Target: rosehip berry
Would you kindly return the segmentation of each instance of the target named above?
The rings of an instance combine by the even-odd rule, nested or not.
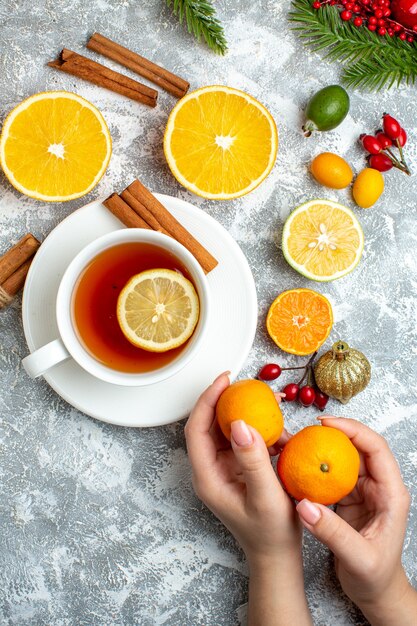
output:
[[[378,19],[382,18],[383,14],[383,11],[380,9],[376,9],[374,13],[375,17]]]
[[[399,38],[403,41],[405,41],[407,37],[405,33],[403,31],[399,36]]]
[[[311,406],[314,402],[315,398],[315,390],[310,386],[306,385],[300,389],[298,397],[299,402],[305,407]]]
[[[312,5],[314,9],[318,9],[322,6],[321,5],[319,1],[317,1],[313,2],[313,5]]]
[[[352,11],[353,9],[354,3],[350,2],[347,2],[345,6],[345,9],[349,11]]]
[[[295,383],[290,383],[285,386],[282,390],[282,392],[286,394],[284,400],[289,402],[294,401],[298,398],[299,390],[299,385]]]
[[[406,132],[402,127],[401,130],[400,135],[397,139],[398,142],[401,147],[402,147],[406,144],[407,140],[407,136]]]
[[[366,151],[370,153],[371,154],[379,154],[381,151],[381,147],[376,137],[369,135],[365,135],[361,137],[362,144]]]
[[[368,24],[372,25],[376,25],[377,23],[377,18],[373,16],[371,16],[368,20]]]
[[[347,10],[343,10],[340,15],[341,19],[345,21],[349,21],[352,17],[352,12]]]
[[[388,114],[383,114],[383,129],[385,134],[389,137],[394,140],[400,136],[401,132],[401,127],[398,121],[394,118]]]
[[[394,24],[393,28],[394,30],[394,32],[398,32],[401,31],[402,28],[400,24]]]
[[[413,36],[409,36],[408,35],[407,40],[409,43],[413,43],[414,39]]]
[[[378,30],[378,34],[381,36],[385,36],[386,34],[386,29],[384,27],[380,27]]]
[[[393,167],[393,163],[387,155],[383,154],[376,155],[371,155],[369,158],[369,163],[370,167],[377,170],[381,172],[389,171]]]
[[[319,390],[316,390],[315,395],[314,405],[321,411],[323,411],[326,406],[329,399],[329,396]]]
[[[385,20],[381,19],[379,19],[377,23],[379,27],[385,27],[386,23],[385,24]]]
[[[360,13],[361,9],[360,5],[356,4],[354,4],[353,8],[353,12],[356,13]]]
[[[368,23],[368,29],[371,31],[375,31],[377,28],[376,24],[374,24]]]
[[[363,21],[361,17],[356,17],[353,22],[356,27],[360,27],[363,23]]]
[[[262,367],[258,374],[258,378],[265,381],[269,381],[274,380],[280,376],[282,371],[281,367],[277,364],[272,363],[266,365]]]
[[[392,146],[392,140],[388,137],[381,131],[376,134],[376,138],[382,150],[383,150],[391,146]]]

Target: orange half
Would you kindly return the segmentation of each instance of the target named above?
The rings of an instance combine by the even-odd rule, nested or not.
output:
[[[283,292],[274,300],[268,312],[266,323],[268,333],[277,346],[287,353],[303,356],[311,354],[321,346],[329,335],[333,324],[333,314],[330,302],[322,295],[310,289],[296,289]]]

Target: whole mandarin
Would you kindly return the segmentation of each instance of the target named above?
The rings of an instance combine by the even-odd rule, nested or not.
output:
[[[319,425],[306,427],[291,437],[285,446],[278,460],[277,471],[280,479],[288,493],[297,500],[307,499],[325,505],[334,504],[350,493],[355,486],[358,479],[360,461],[358,451],[347,436],[342,432],[335,428]]]
[[[216,418],[223,433],[230,442],[231,436],[231,422],[238,420],[243,420],[259,432],[268,447],[275,443],[279,438],[283,430],[283,418],[281,410],[271,388],[264,382],[252,379],[238,381],[230,385],[221,395],[216,406]]]

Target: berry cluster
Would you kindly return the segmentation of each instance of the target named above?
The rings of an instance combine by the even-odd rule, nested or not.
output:
[[[404,159],[403,148],[407,141],[407,136],[406,132],[401,126],[398,121],[388,114],[383,114],[383,129],[376,132],[375,136],[364,134],[360,135],[360,140],[365,150],[369,153],[367,159],[370,167],[381,172],[388,171],[394,167],[410,175],[410,171]],[[399,159],[392,150],[394,148],[398,149],[399,153]]]
[[[319,9],[324,5],[337,6],[341,8],[340,16],[343,21],[351,21],[354,26],[358,28],[364,26],[369,30],[381,36],[387,36],[391,37],[398,36],[401,40],[411,43],[415,41],[417,30],[417,24],[410,26],[402,24],[395,20],[396,16],[392,6],[393,2],[390,0],[357,0],[353,2],[346,0],[317,0],[312,3],[313,8]]]
[[[281,391],[286,394],[284,400],[288,402],[297,401],[303,406],[307,407],[314,404],[319,410],[323,411],[327,404],[329,397],[318,389],[314,382],[313,362],[317,353],[315,352],[305,366],[282,368],[280,365],[273,363],[268,364],[262,367],[258,374],[258,379],[265,381],[270,381],[275,380],[281,375],[282,371],[291,370],[303,369],[304,373],[298,383],[288,383]],[[307,384],[302,385],[307,377]]]

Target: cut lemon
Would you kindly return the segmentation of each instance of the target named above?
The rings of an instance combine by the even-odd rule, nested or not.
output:
[[[21,192],[37,200],[52,201],[67,201],[85,195],[95,187],[105,172],[111,155],[111,137],[105,121],[98,109],[85,99],[73,93],[62,91],[53,91],[36,94],[25,100],[12,110],[5,120],[0,140],[0,163],[7,177],[12,185]]]
[[[279,348],[288,353],[304,356],[312,353],[322,345],[330,333],[333,323],[333,314],[330,302],[322,295],[310,289],[296,289],[283,292],[275,299],[270,307],[266,320],[267,330],[270,336]]]
[[[182,275],[172,270],[162,269],[155,269],[141,272],[130,279],[119,295],[117,306],[117,316],[122,332],[129,341],[136,346],[152,352],[164,352],[182,345],[192,334],[199,319],[199,299],[192,283]]]
[[[332,281],[345,275],[354,269],[359,262],[362,254],[364,242],[363,232],[358,220],[350,209],[338,203],[329,200],[317,199],[303,204],[294,210],[287,219],[283,230],[282,247],[284,256],[290,265],[305,277],[318,281]]]
[[[183,186],[196,194],[207,198],[224,200],[243,196],[257,187],[271,171],[276,159],[278,144],[278,135],[274,120],[266,108],[254,98],[239,90],[223,86],[208,86],[189,93],[176,104],[169,117],[164,138],[164,152],[172,173]]]

